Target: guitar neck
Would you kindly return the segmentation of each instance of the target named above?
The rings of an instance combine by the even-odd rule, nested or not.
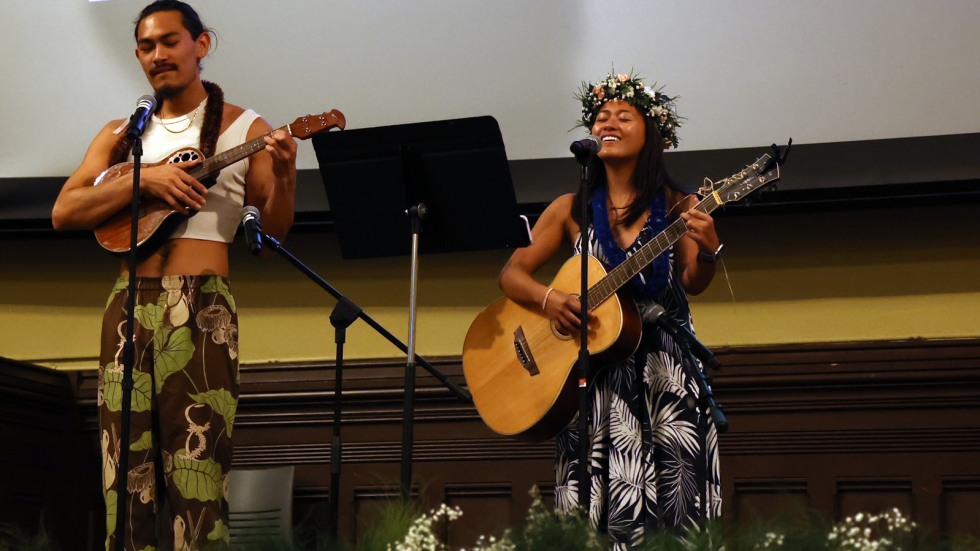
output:
[[[266,145],[264,138],[273,132],[266,134],[223,152],[215,155],[204,160],[201,164],[194,167],[188,171],[189,175],[202,182],[206,179],[216,174],[226,167],[252,155],[264,149]],[[283,130],[289,131],[289,125],[279,128]]]
[[[601,304],[610,297],[645,267],[666,251],[687,232],[687,227],[683,220],[678,218],[657,236],[638,250],[589,289],[588,303],[590,311]],[[706,213],[710,213],[719,207],[722,203],[717,193],[711,193],[695,205],[692,209]]]

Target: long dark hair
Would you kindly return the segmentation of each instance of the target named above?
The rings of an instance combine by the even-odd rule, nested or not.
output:
[[[189,32],[192,38],[196,40],[202,33],[210,33],[213,31],[205,26],[196,10],[186,3],[179,0],[157,0],[146,6],[140,13],[134,23],[134,36],[138,41],[138,29],[141,22],[150,15],[158,12],[169,11],[178,11],[181,15],[183,25]]]
[[[630,225],[644,214],[656,193],[663,193],[664,186],[677,187],[667,171],[663,161],[664,147],[663,140],[653,119],[644,115],[645,132],[645,143],[639,153],[635,171],[632,179],[636,194],[621,224]],[[607,186],[607,177],[604,163],[596,156],[590,169],[587,183],[589,196],[594,189]],[[585,222],[580,220],[582,192],[580,187],[573,200],[572,217],[581,228]]]

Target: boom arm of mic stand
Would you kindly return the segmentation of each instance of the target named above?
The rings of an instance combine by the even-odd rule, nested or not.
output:
[[[336,299],[342,301],[345,297],[339,291],[306,266],[281,245],[279,241],[268,234],[262,233],[263,242],[271,247],[304,274]],[[415,359],[417,363],[421,365],[461,400],[467,402],[472,402],[472,396],[468,391],[449,380],[426,360],[416,354]],[[399,349],[407,354],[408,347],[362,310],[357,316],[374,329]]]

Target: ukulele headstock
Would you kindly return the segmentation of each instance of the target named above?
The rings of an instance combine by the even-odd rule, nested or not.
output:
[[[307,115],[296,119],[288,127],[290,134],[294,137],[300,139],[306,139],[317,133],[335,128],[344,129],[346,125],[346,120],[342,112],[335,109],[318,115]]]

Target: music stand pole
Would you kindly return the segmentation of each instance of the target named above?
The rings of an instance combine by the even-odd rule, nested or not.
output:
[[[128,256],[129,279],[128,284],[126,333],[124,345],[124,367],[123,372],[121,406],[119,457],[116,472],[117,479],[116,484],[117,502],[115,536],[115,550],[123,551],[125,542],[126,506],[128,489],[127,482],[128,478],[131,417],[132,392],[134,387],[133,374],[135,358],[135,331],[136,273],[138,262],[137,248],[138,240],[139,194],[141,172],[142,142],[138,135],[134,140],[132,152],[134,158],[133,171],[133,183],[131,204],[130,249]]]
[[[415,358],[418,259],[419,253],[419,236],[421,229],[421,222],[427,213],[427,209],[423,202],[408,208],[407,213],[411,220],[411,262],[408,347],[404,386],[405,390],[403,413],[402,445],[400,478],[401,482],[402,498],[407,502],[411,497],[412,459],[414,425],[415,365]]]

